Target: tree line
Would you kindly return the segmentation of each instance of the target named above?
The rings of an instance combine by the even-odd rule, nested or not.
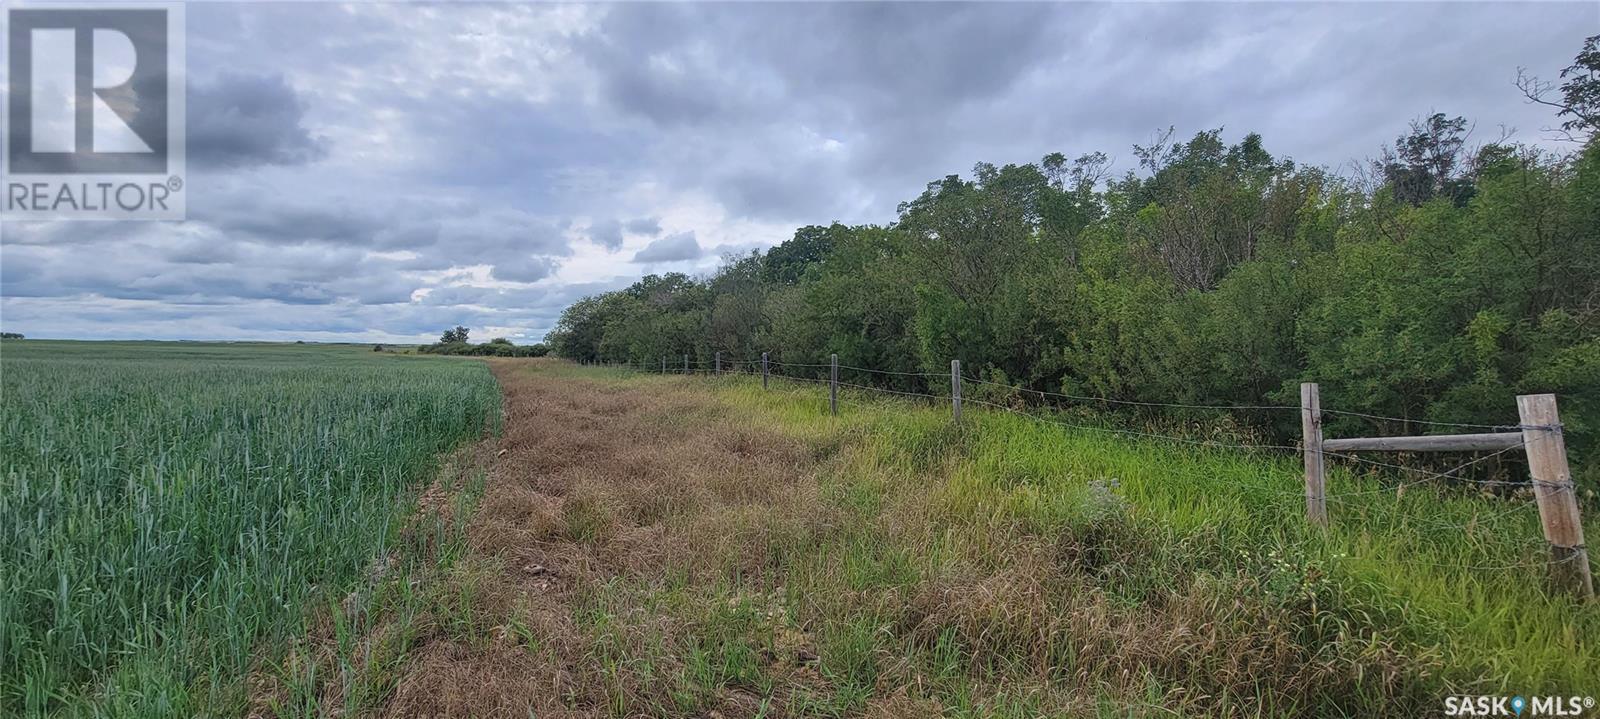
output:
[[[1589,483],[1600,476],[1592,451],[1600,434],[1600,52],[1592,36],[1558,85],[1520,75],[1517,85],[1532,100],[1553,106],[1569,149],[1554,151],[1505,139],[1474,144],[1468,120],[1440,113],[1415,120],[1375,159],[1340,174],[1273,155],[1257,133],[1230,142],[1219,129],[1179,138],[1170,130],[1133,149],[1138,168],[1114,175],[1105,153],[1050,154],[1031,164],[978,164],[969,177],[951,175],[931,183],[886,226],[807,225],[778,247],[730,258],[711,276],[649,275],[627,288],[586,298],[567,308],[546,341],[556,355],[576,360],[675,366],[685,352],[704,362],[717,352],[743,361],[769,351],[776,362],[822,364],[835,352],[843,364],[907,373],[946,373],[953,358],[977,378],[1031,390],[1134,401],[1218,405],[1297,405],[1300,381],[1320,382],[1323,407],[1400,418],[1393,421],[1330,418],[1330,434],[1424,434],[1435,423],[1516,424],[1515,394],[1557,392],[1566,432]],[[1243,412],[1236,417],[1271,434],[1298,436],[1298,416]],[[892,388],[939,390],[942,379],[893,374],[876,380]]]
[[[443,332],[439,342],[418,347],[418,352],[428,354],[476,356],[523,357],[541,357],[548,353],[547,345],[540,343],[519,346],[502,337],[492,339],[486,343],[475,344],[469,343],[469,328],[458,325]]]

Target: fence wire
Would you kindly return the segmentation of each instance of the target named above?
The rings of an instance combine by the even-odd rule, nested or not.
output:
[[[1544,483],[1537,480],[1523,481],[1492,480],[1464,477],[1459,474],[1463,469],[1525,447],[1524,441],[1509,447],[1480,456],[1444,471],[1438,471],[1377,460],[1346,452],[1322,451],[1323,456],[1419,476],[1417,480],[1370,490],[1329,495],[1328,499],[1356,495],[1394,492],[1431,481],[1444,479],[1482,486],[1526,487],[1553,484],[1562,489],[1573,489],[1572,482]],[[985,400],[963,396],[962,404],[982,407],[1065,428],[1177,443],[1199,447],[1253,452],[1274,451],[1300,453],[1303,448],[1292,445],[1228,442],[1208,440],[1120,428],[1069,422]],[[1154,407],[1217,410],[1288,410],[1301,411],[1301,407],[1282,405],[1211,405],[1146,402],[1038,391],[962,376],[962,382],[1000,387],[1019,392],[1075,400]],[[929,393],[879,387],[840,380],[837,384],[840,388],[942,402],[950,397]],[[896,372],[839,364],[840,369],[895,376],[946,377],[942,374]],[[769,371],[767,377],[826,385],[833,382],[829,379]],[[832,364],[789,363],[769,361],[769,366],[829,369]],[[721,373],[761,376],[757,369],[737,369],[730,363]],[[1508,425],[1451,424],[1464,427],[1512,427]],[[682,374],[681,369],[675,370],[669,364],[667,374]],[[1372,415],[1360,415],[1375,419],[1398,419]],[[643,366],[645,372],[660,372],[655,368]],[[1340,413],[1325,408],[1322,413]]]
[[[1537,480],[1519,481],[1480,479],[1460,476],[1462,470],[1513,451],[1525,449],[1525,441],[1484,455],[1443,471],[1437,471],[1364,457],[1348,452],[1323,451],[1321,455],[1364,465],[1416,475],[1419,479],[1393,486],[1328,496],[1328,500],[1343,496],[1394,492],[1431,481],[1444,479],[1485,487],[1514,487],[1553,486],[1569,492],[1575,488],[1571,481],[1555,483]],[[1250,452],[1273,451],[1301,453],[1300,446],[1260,443],[1246,443],[1199,439],[1137,430],[1069,422],[982,399],[963,397],[961,403],[986,408],[1065,428],[1176,443],[1199,447]],[[962,383],[1003,388],[1017,393],[1087,402],[1148,407],[1231,411],[1301,411],[1302,407],[1285,405],[1222,405],[1139,401],[1034,390],[961,375]],[[1544,427],[1433,422],[1338,410],[1322,409],[1320,413],[1356,416],[1376,420],[1412,422],[1436,426],[1514,430],[1519,429],[1551,429]],[[768,359],[768,378],[827,385],[833,383],[831,379],[774,371],[769,368],[832,369],[832,364],[782,362]],[[852,390],[942,402],[950,398],[926,392],[893,389],[839,380],[837,386]],[[945,379],[948,374],[883,370],[840,364],[839,369],[880,375]],[[725,360],[721,373],[760,376],[759,359]],[[649,373],[663,373],[657,365],[625,363],[624,367]],[[664,374],[684,374],[681,362],[675,366],[669,359]],[[715,361],[690,359],[691,367],[715,367]]]
[[[1300,406],[1276,405],[1220,405],[1122,400],[1104,397],[1070,394],[1030,389],[970,377],[963,375],[961,379],[963,384],[969,383],[978,385],[1004,388],[1022,395],[1036,395],[1042,398],[1057,398],[1083,402],[1091,402],[1127,406],[1236,411],[1300,410]]]
[[[1401,509],[1359,501],[1382,493],[1403,497],[1407,489],[1441,481],[1457,482],[1483,489],[1498,487],[1521,489],[1552,487],[1562,491],[1576,491],[1572,480],[1560,482],[1481,479],[1463,476],[1462,471],[1514,451],[1525,451],[1530,442],[1525,440],[1439,471],[1371,459],[1348,452],[1322,452],[1322,456],[1399,473],[1411,479],[1373,488],[1323,494],[1323,500],[1339,504],[1371,521],[1374,509],[1391,525],[1432,533],[1457,533],[1464,538],[1515,515],[1536,508],[1535,502],[1508,500],[1508,507],[1484,514],[1475,514],[1465,522],[1441,522],[1402,513]],[[951,397],[913,390],[902,390],[781,371],[788,370],[842,370],[880,376],[946,380],[951,376],[945,373],[891,371],[844,364],[784,362],[768,359],[764,370],[759,359],[724,360],[720,373],[836,387],[841,390],[834,401],[845,407],[869,407],[868,403],[852,398],[849,393],[871,393],[920,402],[947,402]],[[1221,450],[1302,454],[1303,447],[1278,444],[1229,442],[1070,422],[987,400],[963,397],[961,404],[1007,413],[1038,423],[1064,428]],[[1300,406],[1251,404],[1229,405],[1138,401],[1028,389],[961,375],[962,384],[1002,388],[1024,397],[1033,395],[1043,403],[1048,399],[1123,406],[1219,411],[1303,411]],[[1435,563],[1390,557],[1355,556],[1357,560],[1474,571],[1495,571],[1550,566],[1551,560],[1544,558],[1494,565],[1470,565],[1459,563]],[[1322,414],[1441,427],[1508,430],[1561,428],[1426,421],[1349,411],[1321,409]],[[1304,487],[1289,488],[1277,483],[1231,485],[1282,500],[1307,498]],[[1518,552],[1548,548],[1542,539],[1530,538],[1513,546]],[[650,373],[663,373],[659,366],[626,364],[628,368]],[[715,360],[690,360],[691,368],[712,367],[715,374]],[[664,373],[684,375],[683,367],[669,360]],[[1543,441],[1547,435],[1538,435],[1531,442]],[[692,368],[689,374],[709,373]]]

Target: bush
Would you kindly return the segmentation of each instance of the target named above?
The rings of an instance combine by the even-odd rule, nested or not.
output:
[[[538,357],[548,355],[548,348],[543,344],[519,346],[503,338],[498,338],[481,344],[473,344],[465,342],[443,342],[422,346],[417,351],[427,354],[462,356],[527,357]]]

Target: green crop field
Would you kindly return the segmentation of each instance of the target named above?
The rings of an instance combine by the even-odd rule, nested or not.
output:
[[[0,714],[189,716],[232,704],[260,651],[291,634],[307,603],[349,591],[393,541],[423,485],[449,450],[498,428],[500,398],[495,382],[481,362],[377,354],[358,346],[8,341],[0,349],[0,653]]]

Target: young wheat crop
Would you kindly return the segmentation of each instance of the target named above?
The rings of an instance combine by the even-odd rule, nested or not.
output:
[[[0,712],[192,716],[232,704],[260,648],[286,636],[307,600],[348,590],[387,548],[418,486],[450,448],[498,428],[499,391],[484,365],[473,362],[381,355],[344,348],[242,345],[41,343],[7,343],[0,361],[4,411],[0,428]]]

